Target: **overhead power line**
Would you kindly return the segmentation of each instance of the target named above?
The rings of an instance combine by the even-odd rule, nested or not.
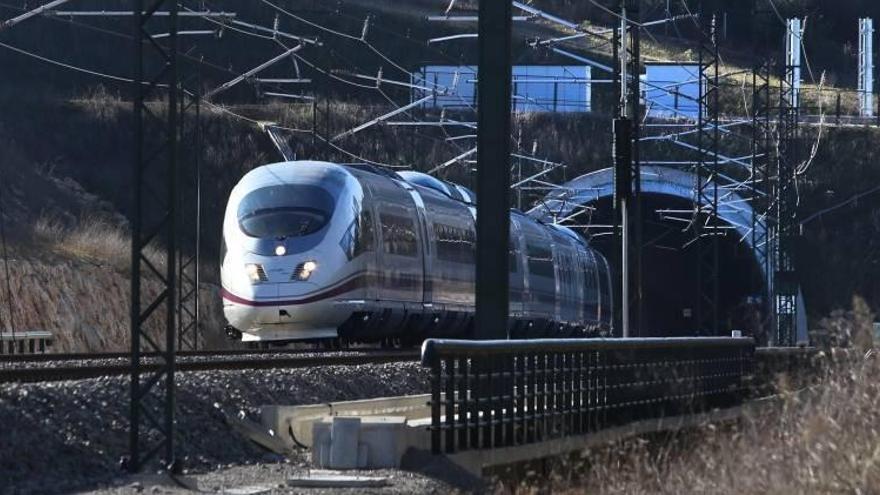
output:
[[[50,2],[16,17],[8,20],[0,24],[0,31],[10,28],[15,25],[28,19],[41,14],[49,10],[68,2],[70,0],[55,0]]]

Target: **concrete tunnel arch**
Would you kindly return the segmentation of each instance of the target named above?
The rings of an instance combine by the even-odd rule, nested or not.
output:
[[[753,245],[752,226],[752,208],[748,201],[735,191],[721,188],[723,200],[719,208],[719,218],[731,228],[721,242],[720,278],[722,283],[719,300],[722,335],[734,328],[758,335],[760,341],[768,330],[768,291],[772,277],[768,274],[764,250]],[[692,317],[697,295],[694,254],[684,247],[677,253],[666,247],[646,245],[643,255],[643,272],[646,328],[642,336],[663,336],[705,334],[707,329],[698,329]],[[657,209],[692,209],[695,199],[696,174],[687,171],[658,166],[642,166],[641,183],[646,224],[645,242],[649,240],[650,234],[669,237],[669,233],[658,233],[657,229],[668,229],[679,245],[685,245],[688,234],[681,223],[672,223],[658,214]],[[547,223],[572,216],[583,206],[595,206],[594,223],[610,222],[614,189],[612,168],[605,168],[573,179],[547,194],[541,203],[527,213]],[[603,239],[594,237],[590,243],[607,256],[610,250],[610,235]],[[764,238],[763,225],[759,224],[756,239]]]

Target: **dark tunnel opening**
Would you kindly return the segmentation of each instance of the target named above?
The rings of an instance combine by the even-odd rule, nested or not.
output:
[[[698,324],[696,312],[700,293],[698,289],[698,252],[693,233],[687,230],[687,222],[662,217],[658,210],[689,210],[694,207],[689,200],[666,195],[644,194],[643,199],[643,322],[640,334],[633,336],[650,337],[712,335],[730,335],[731,330],[741,330],[744,335],[753,335],[760,341],[764,340],[766,324],[763,303],[763,275],[750,247],[734,229],[724,229],[725,234],[719,237],[718,288],[718,332]],[[612,198],[602,198],[590,205],[595,207],[591,222],[595,225],[610,225],[612,221]],[[612,261],[612,238],[611,234],[593,235],[590,243]],[[678,214],[679,219],[686,216]]]

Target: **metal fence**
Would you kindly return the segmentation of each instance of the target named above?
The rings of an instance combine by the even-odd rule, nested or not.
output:
[[[432,449],[434,454],[525,445],[575,435],[580,435],[642,419],[681,415],[735,405],[742,402],[747,392],[747,378],[752,374],[755,348],[752,338],[648,338],[643,339],[554,339],[486,341],[427,340],[422,347],[422,364],[431,369]]]
[[[45,353],[48,346],[52,346],[53,335],[50,331],[38,330],[33,331],[5,332],[0,332],[0,355],[7,354],[28,354]]]

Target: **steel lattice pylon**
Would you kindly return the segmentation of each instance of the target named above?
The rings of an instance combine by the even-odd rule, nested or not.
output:
[[[771,61],[765,60],[753,68],[753,80],[752,165],[751,169],[752,199],[752,221],[751,230],[753,248],[763,262],[765,311],[770,315],[772,309],[769,303],[772,299],[773,291],[772,285],[774,241],[769,230],[772,187],[772,144],[771,139],[773,131],[771,121],[773,104],[771,94]],[[766,326],[762,326],[763,335],[755,335],[760,345],[766,344],[768,338]]]
[[[787,56],[780,82],[778,117],[778,153],[776,159],[776,182],[773,193],[775,234],[774,277],[773,284],[774,294],[775,332],[772,343],[779,346],[791,346],[796,344],[797,333],[798,295],[799,290],[794,261],[794,250],[798,232],[797,214],[796,169],[799,158],[799,129],[799,93],[800,64],[799,57]],[[799,38],[800,32],[794,37],[790,31],[787,35],[787,54],[800,52],[794,48],[792,39]]]
[[[201,255],[201,102],[199,77],[195,77],[196,92],[191,94],[180,87],[180,142],[189,144],[179,167],[180,179],[180,190],[178,196],[178,237],[179,241],[177,255],[179,287],[177,305],[177,326],[178,348],[182,350],[197,350],[199,346],[200,297],[199,299]],[[186,135],[185,131],[188,115],[191,121],[190,135]]]
[[[698,57],[699,75],[699,95],[697,119],[697,135],[698,161],[695,172],[696,181],[695,188],[694,216],[692,222],[697,258],[697,296],[695,312],[698,333],[719,334],[718,296],[719,292],[719,237],[722,231],[718,216],[719,196],[718,178],[719,166],[718,152],[720,143],[719,118],[719,69],[718,44],[715,12],[708,16],[704,11],[700,17],[705,21],[701,27],[701,40]]]
[[[174,437],[175,399],[176,314],[178,268],[176,263],[178,214],[177,209],[179,127],[177,34],[178,28],[178,3],[170,0],[136,0],[134,5],[135,53],[134,103],[135,163],[134,173],[135,191],[132,219],[131,322],[130,456],[126,467],[137,472],[147,462],[161,453],[166,467],[172,468],[176,465]],[[157,355],[155,371],[145,372],[143,347]],[[153,37],[153,24],[168,35],[158,39]],[[168,12],[168,16],[153,16],[160,9]]]

